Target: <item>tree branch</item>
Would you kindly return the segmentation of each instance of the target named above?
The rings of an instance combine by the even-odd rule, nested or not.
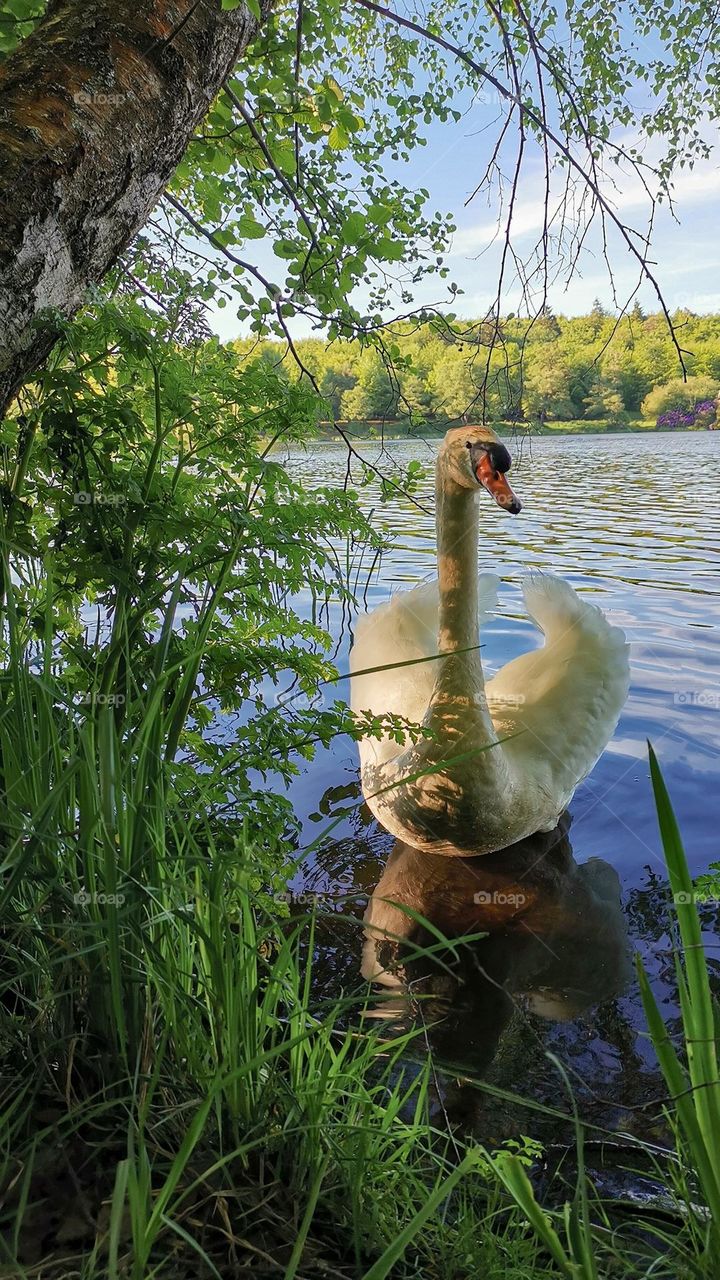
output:
[[[413,20],[402,16],[373,0],[353,0],[357,5],[386,19],[443,49],[468,67],[484,81],[490,84],[505,101],[511,104],[551,142],[568,165],[591,191],[598,206],[616,228],[631,255],[638,261],[644,276],[653,288],[669,330],[684,376],[688,376],[683,351],[678,342],[668,308],[658,282],[646,258],[635,243],[631,229],[620,219],[602,192],[597,178],[586,170],[573,154],[568,144],[561,139],[538,111],[505,85],[496,76],[457,45]],[[594,159],[591,155],[591,164],[594,170]]]

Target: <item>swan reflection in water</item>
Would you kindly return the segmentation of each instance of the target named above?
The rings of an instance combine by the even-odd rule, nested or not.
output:
[[[567,1022],[623,991],[631,975],[626,923],[621,904],[619,875],[600,857],[576,864],[568,836],[569,820],[566,814],[555,830],[530,837],[498,853],[477,858],[449,858],[418,851],[397,841],[365,911],[362,977],[382,987],[383,997],[373,1012],[375,1016],[404,1019],[414,1014],[425,1022],[431,1047],[447,1062],[478,1075],[493,1061],[503,1032],[516,1009],[550,1020]],[[468,942],[456,941],[467,935],[486,935]],[[430,956],[417,953],[423,947],[435,948]],[[438,946],[438,933],[449,941]]]

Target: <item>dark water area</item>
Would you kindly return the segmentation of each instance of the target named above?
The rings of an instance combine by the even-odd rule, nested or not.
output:
[[[341,739],[307,766],[289,791],[308,853],[293,884],[298,894],[318,895],[319,925],[314,974],[319,999],[362,990],[363,979],[373,977],[377,999],[368,1012],[384,1036],[414,1023],[423,1027],[416,1056],[429,1046],[439,1067],[435,1090],[439,1119],[493,1141],[527,1132],[550,1138],[568,1126],[498,1095],[516,1093],[567,1115],[571,1111],[567,1086],[551,1054],[563,1065],[583,1118],[606,1130],[654,1139],[663,1133],[657,1107],[647,1104],[664,1093],[644,1026],[633,959],[639,952],[674,1037],[678,1032],[672,941],[673,917],[647,765],[647,739],[654,745],[674,804],[693,876],[720,860],[720,442],[718,434],[665,435],[518,440],[513,447],[513,486],[523,501],[523,514],[512,520],[481,498],[480,567],[501,576],[498,615],[483,628],[483,665],[487,675],[542,640],[524,610],[519,578],[538,567],[561,575],[624,629],[631,646],[632,687],[616,733],[591,775],[578,789],[560,828],[485,859],[441,859],[402,847],[381,829],[360,801],[356,746]],[[376,485],[360,490],[385,532],[390,544],[368,580],[371,556],[358,547],[337,547],[338,555],[370,607],[436,574],[432,466],[436,443],[392,441],[384,455],[376,442],[364,442],[360,451],[389,475],[415,458],[428,466],[427,482],[415,496],[425,511],[402,496],[381,504]],[[343,483],[347,464],[344,447],[324,442],[286,457],[293,472],[310,484]],[[384,900],[402,901],[447,936],[486,935],[439,955],[432,966],[413,955],[413,944],[436,940],[414,917],[393,910]],[[719,904],[707,900],[701,909],[711,973],[720,979]],[[340,670],[346,672],[353,619],[338,607],[329,614]],[[367,924],[401,935],[404,944],[367,936]],[[475,1087],[478,1078],[494,1088],[492,1094]],[[310,614],[312,602],[300,599],[295,605]]]

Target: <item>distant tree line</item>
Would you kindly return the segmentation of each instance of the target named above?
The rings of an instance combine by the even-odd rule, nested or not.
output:
[[[412,419],[429,421],[486,419],[512,422],[596,420],[623,421],[641,416],[671,427],[708,426],[715,422],[714,405],[720,390],[720,316],[678,311],[671,318],[683,352],[688,380],[683,377],[676,346],[662,314],[645,314],[639,304],[621,318],[609,313],[596,301],[587,315],[572,317],[556,316],[548,307],[533,321],[511,317],[473,322],[437,317],[422,323],[401,323],[385,333],[382,347],[356,341],[328,344],[317,338],[296,341],[296,357],[315,379],[333,418],[340,420]],[[243,357],[257,356],[286,368],[288,377],[298,377],[298,364],[280,343],[241,338],[232,344]]]

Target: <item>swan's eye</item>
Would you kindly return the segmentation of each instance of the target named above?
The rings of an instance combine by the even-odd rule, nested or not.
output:
[[[487,451],[490,462],[493,468],[496,473],[504,474],[511,468],[512,462],[511,457],[506,447],[501,444],[491,444]]]

